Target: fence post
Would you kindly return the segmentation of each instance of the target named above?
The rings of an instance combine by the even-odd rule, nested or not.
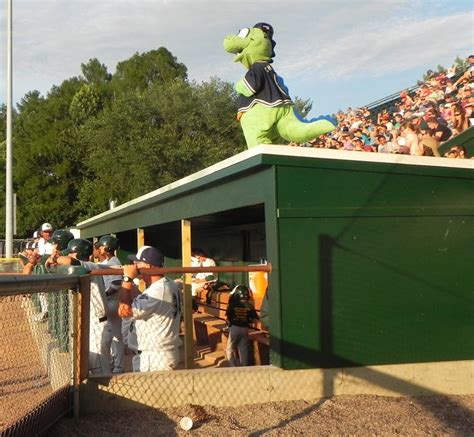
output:
[[[184,318],[185,340],[185,365],[186,369],[191,369],[193,366],[194,357],[193,342],[193,318],[192,299],[193,299],[191,291],[191,274],[187,273],[184,276],[183,288],[184,304]],[[183,267],[187,267],[191,265],[191,223],[187,220],[181,220],[182,246],[182,259]]]
[[[79,418],[80,402],[79,394],[80,376],[79,372],[80,370],[80,310],[79,306],[80,302],[80,289],[79,287],[72,291],[72,305],[73,331],[72,335],[73,339],[72,351],[73,371],[73,413],[75,419]]]
[[[89,338],[90,316],[90,275],[85,275],[80,277],[80,293],[78,293],[78,306],[79,310],[78,331],[78,345],[79,349],[78,362],[79,367],[78,372],[79,383],[87,378],[89,371]]]

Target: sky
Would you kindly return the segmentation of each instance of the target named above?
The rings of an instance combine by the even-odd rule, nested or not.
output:
[[[465,58],[474,51],[474,0],[273,0],[243,1],[211,0],[13,0],[13,100],[18,103],[28,91],[37,90],[46,96],[53,85],[58,85],[64,80],[81,74],[80,64],[97,57],[113,74],[117,63],[130,57],[163,46],[187,66],[189,79],[200,83],[216,76],[226,81],[235,82],[245,74],[244,66],[232,61],[233,55],[224,52],[222,44],[225,35],[237,33],[241,29],[262,21],[269,23],[274,27],[275,51],[274,68],[284,79],[293,97],[310,98],[313,103],[312,116],[331,113],[351,107],[360,107],[412,85],[430,68],[434,69],[439,64],[449,67],[457,56]],[[0,33],[1,49],[0,103],[6,102],[7,0],[0,2]]]

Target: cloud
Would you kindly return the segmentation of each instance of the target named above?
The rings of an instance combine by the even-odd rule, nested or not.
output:
[[[454,60],[455,55],[465,52],[472,48],[474,13],[459,13],[450,16],[426,18],[414,17],[398,18],[386,21],[379,24],[373,23],[367,29],[367,23],[355,23],[350,33],[335,37],[331,42],[322,40],[318,48],[308,44],[299,48],[296,62],[286,61],[282,67],[295,77],[311,74],[336,80],[356,74],[374,78],[389,74],[411,70],[422,65],[435,64],[448,57]]]
[[[241,77],[244,71],[241,65],[232,63],[232,58],[222,48],[223,36],[264,20],[274,25],[277,44],[275,64],[279,72],[296,84],[313,77],[330,81],[346,79],[363,74],[369,77],[379,77],[389,72],[410,70],[414,67],[440,63],[448,56],[451,60],[460,52],[472,46],[473,7],[471,3],[418,0],[280,0],[240,1],[237,8],[234,1],[186,0],[112,0],[46,0],[40,1],[14,0],[14,88],[15,100],[29,90],[38,89],[44,93],[54,84],[60,84],[64,79],[80,74],[80,64],[96,57],[113,72],[117,63],[130,57],[136,52],[143,52],[165,46],[188,67],[189,78],[203,81],[214,75],[233,82]],[[0,7],[1,24],[6,23],[4,7]],[[5,26],[0,27],[0,39],[5,42]],[[0,101],[4,100],[1,86]],[[4,56],[7,49],[2,45]]]

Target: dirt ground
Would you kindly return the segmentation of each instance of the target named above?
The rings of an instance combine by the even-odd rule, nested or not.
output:
[[[91,415],[77,420],[66,418],[57,423],[47,435],[54,436],[153,436],[164,435],[169,436],[188,435],[211,436],[288,436],[297,435],[320,436],[349,435],[355,436],[386,435],[423,436],[427,435],[446,436],[474,436],[474,395],[445,397],[437,396],[411,397],[355,396],[343,396],[310,402],[302,401],[270,403],[232,408],[203,407],[190,405],[185,407],[156,410],[137,410],[133,411]],[[191,417],[195,423],[192,431],[184,431],[179,428],[178,421],[185,416]]]
[[[160,435],[173,436],[184,435],[215,436],[266,436],[279,435],[283,436],[300,435],[316,436],[351,435],[355,436],[390,435],[419,436],[423,435],[450,436],[474,436],[474,395],[445,397],[435,396],[401,398],[374,396],[343,396],[309,402],[303,401],[271,403],[232,408],[188,406],[158,410],[148,409],[92,415],[77,420],[65,418],[55,424],[47,435],[54,436],[155,436]],[[21,297],[0,300],[0,327],[0,435],[2,428],[29,411],[52,392],[30,330],[26,329],[28,316],[22,306]],[[177,422],[184,416],[192,417],[194,424],[193,429],[187,432],[180,429]]]
[[[2,430],[35,408],[52,393],[48,377],[29,327],[28,316],[24,306],[24,297],[1,298],[0,302],[0,435]]]

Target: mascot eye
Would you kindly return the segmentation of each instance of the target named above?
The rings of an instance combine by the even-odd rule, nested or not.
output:
[[[240,30],[237,35],[238,36],[242,38],[246,38],[250,32],[250,29],[248,28],[244,28]]]

